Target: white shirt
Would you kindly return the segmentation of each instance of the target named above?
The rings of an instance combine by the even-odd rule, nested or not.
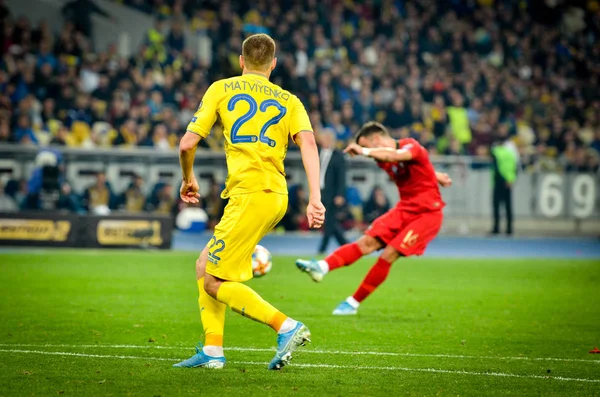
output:
[[[99,74],[94,71],[90,69],[83,69],[80,74],[81,82],[81,89],[86,93],[92,93],[99,85]]]
[[[325,188],[325,177],[329,163],[330,162],[333,151],[330,149],[322,149],[320,155],[321,162],[320,165],[320,188],[323,189]]]
[[[298,50],[295,55],[296,55],[296,73],[298,77],[303,77],[306,75],[308,68],[309,64],[309,60],[308,56],[306,52],[302,50]]]

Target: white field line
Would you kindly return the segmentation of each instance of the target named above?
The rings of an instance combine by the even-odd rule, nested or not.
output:
[[[438,358],[471,359],[499,360],[506,361],[518,360],[525,361],[577,362],[596,364],[600,364],[600,360],[594,359],[586,359],[545,357],[505,356],[487,356],[465,355],[441,354],[428,354],[406,353],[390,352],[360,351],[316,350],[311,350],[305,349],[302,353],[339,355],[373,355],[386,356],[409,357]],[[181,346],[138,345],[118,344],[111,345],[105,344],[83,344],[79,345],[75,344],[0,344],[0,347],[35,347],[58,348],[103,348],[107,349],[111,348],[118,349],[161,349],[182,351],[193,350],[191,347]],[[226,347],[225,351],[258,352],[274,352],[275,348],[232,347]]]
[[[502,377],[528,379],[542,379],[590,383],[600,383],[600,379],[575,378],[565,377],[556,377],[536,375],[522,375],[509,373],[491,372],[483,372],[456,370],[449,370],[430,368],[413,368],[389,366],[355,366],[324,364],[294,364],[295,367],[306,368],[325,368],[340,369],[363,370],[397,371],[408,372],[421,372],[460,375]],[[34,350],[0,349],[0,352],[7,353],[32,354],[63,356],[70,356],[91,358],[124,359],[172,361],[181,360],[173,357],[173,359],[157,357],[128,356],[120,355],[105,355],[67,352],[53,352]],[[245,362],[241,361],[233,363],[241,365],[258,365],[265,366],[269,363],[263,362]]]
[[[104,358],[127,359],[145,359],[150,360],[171,361],[178,360],[176,359],[156,357],[146,357],[123,355],[105,355],[91,354],[72,352],[58,352],[42,351],[30,350],[8,349],[0,349],[0,352],[7,353],[35,354],[47,355],[68,356],[82,357],[93,358]]]

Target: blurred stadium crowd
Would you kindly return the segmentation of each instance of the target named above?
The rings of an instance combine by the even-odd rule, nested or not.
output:
[[[487,156],[492,141],[510,135],[519,149],[524,166],[597,172],[600,147],[600,14],[598,0],[558,2],[556,8],[548,8],[545,1],[454,1],[346,0],[257,2],[189,0],[125,0],[125,4],[156,16],[155,26],[147,32],[145,43],[131,59],[120,58],[114,46],[103,52],[93,52],[88,36],[91,30],[67,21],[60,32],[53,32],[45,22],[34,27],[26,17],[10,15],[5,5],[1,6],[0,140],[30,145],[64,145],[89,148],[105,146],[139,146],[172,151],[211,81],[239,73],[238,58],[242,39],[250,33],[267,32],[278,42],[278,64],[272,80],[300,96],[310,114],[315,130],[332,129],[343,146],[361,123],[372,118],[384,122],[396,137],[415,136],[433,153]],[[212,62],[199,61],[187,44],[184,33],[210,38],[212,45]],[[218,125],[213,135],[203,143],[206,150],[221,150],[223,141]]]
[[[79,192],[75,191],[65,175],[59,152],[52,152],[50,166],[38,164],[29,180],[9,180],[5,183],[0,178],[0,212],[14,212],[22,210],[54,210],[73,213],[105,215],[112,212],[133,214],[150,213],[175,216],[188,206],[178,198],[178,187],[166,182],[159,182],[152,186],[146,186],[142,177],[134,174],[127,188],[120,192],[113,189],[104,172],[100,172],[95,175],[95,182]],[[371,195],[364,203],[355,190],[349,188],[346,201],[337,215],[344,229],[363,228],[377,217],[388,211],[391,207],[390,202],[380,187],[375,186]],[[302,185],[292,185],[290,189],[289,207],[286,214],[280,223],[279,228],[290,231],[309,231],[305,213],[307,204],[307,195]],[[212,178],[207,195],[200,197],[200,204],[191,207],[204,209],[207,218],[206,227],[213,228],[220,219],[228,202],[220,197],[224,185]],[[49,152],[43,150],[38,157],[44,163]],[[51,160],[54,155],[59,160]]]
[[[6,182],[0,181],[0,212],[13,212],[21,210],[55,210],[72,213],[105,215],[111,212],[125,212],[129,214],[151,213],[174,216],[187,206],[178,197],[178,186],[162,181],[152,186],[145,186],[145,181],[141,176],[133,174],[127,187],[122,191],[116,191],[108,180],[104,172],[98,172],[95,176],[95,182],[80,191],[75,191],[66,177],[64,165],[58,152],[41,151],[36,161],[38,165],[28,180],[11,179]],[[220,196],[223,185],[212,179],[208,192],[201,199],[200,205],[194,207],[203,209],[207,216],[207,226],[212,228],[221,217],[226,203]]]

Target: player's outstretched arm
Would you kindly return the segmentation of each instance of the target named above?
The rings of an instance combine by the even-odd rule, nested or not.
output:
[[[357,155],[361,155],[372,158],[381,162],[396,162],[409,161],[413,159],[413,155],[410,150],[387,148],[366,148],[354,143],[350,143],[343,152],[349,154],[353,157]]]
[[[452,184],[452,180],[447,173],[437,171],[435,172],[438,183],[443,187],[450,187]]]
[[[310,228],[320,228],[324,221],[325,213],[325,208],[321,202],[320,181],[320,165],[317,147],[315,140],[314,135],[311,131],[302,131],[295,135],[295,140],[300,148],[304,166],[307,176],[309,188],[309,202],[307,208],[307,216]]]
[[[182,200],[187,203],[198,203],[200,197],[199,190],[199,186],[193,171],[193,163],[197,146],[201,138],[198,134],[188,131],[187,131],[180,141],[179,150],[180,164],[182,171],[182,184],[180,190],[180,196]]]

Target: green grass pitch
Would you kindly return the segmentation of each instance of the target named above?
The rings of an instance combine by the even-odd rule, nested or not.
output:
[[[275,335],[269,328],[228,311],[225,332],[227,366],[222,371],[171,368],[172,364],[191,355],[195,343],[203,338],[199,319],[193,253],[169,252],[46,250],[0,255],[0,395],[123,395],[164,396],[194,395],[209,396],[258,395],[262,396],[491,395],[600,395],[600,356],[587,353],[600,342],[600,261],[549,260],[508,260],[408,259],[394,265],[388,281],[363,304],[357,317],[331,317],[331,310],[355,289],[373,261],[372,257],[330,275],[319,285],[295,269],[292,257],[275,257],[273,271],[262,279],[254,279],[248,284],[285,313],[306,323],[313,333],[313,343],[296,354],[291,365],[276,373],[265,369],[273,354]]]

